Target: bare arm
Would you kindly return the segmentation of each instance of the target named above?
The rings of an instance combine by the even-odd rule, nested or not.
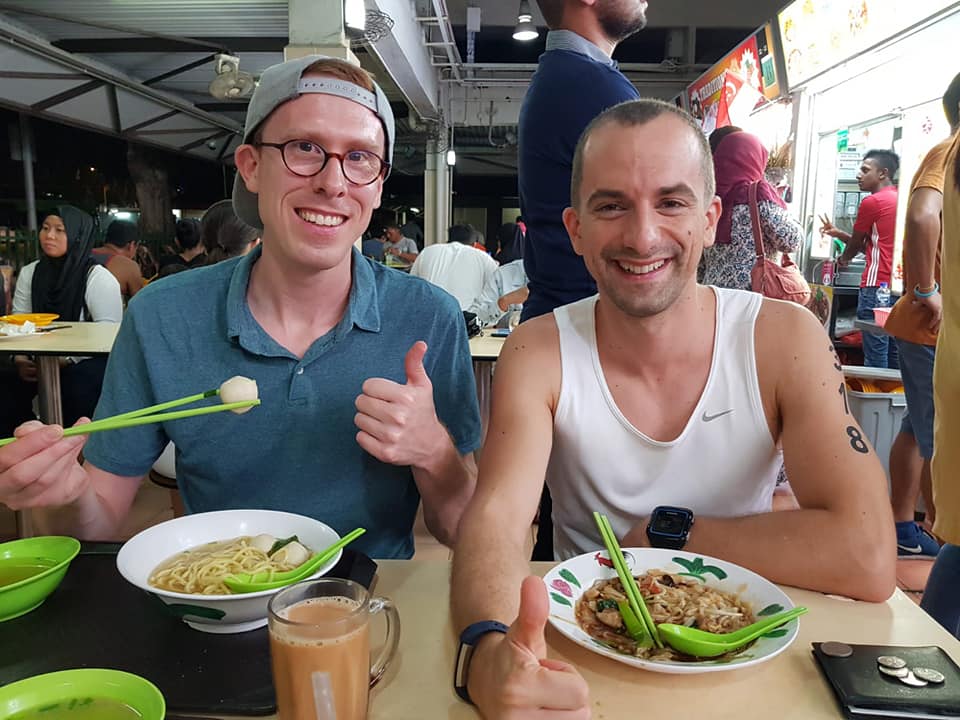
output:
[[[559,349],[556,328],[551,315],[528,322],[515,332],[500,354],[494,386],[492,423],[484,450],[478,490],[462,522],[454,559],[451,596],[454,625],[458,630],[477,621],[495,619],[511,626],[506,634],[489,633],[480,640],[469,667],[468,691],[484,718],[557,717],[584,720],[590,716],[589,693],[585,680],[568,664],[547,658],[544,630],[549,610],[546,588],[538,577],[529,577],[528,555],[530,527],[539,499],[552,444],[553,413],[560,380]]]
[[[555,326],[551,317],[544,322],[529,322],[522,325],[507,339],[497,362],[491,407],[491,420],[483,453],[476,493],[461,522],[460,533],[454,556],[452,582],[452,607],[455,627],[461,628],[479,620],[494,619],[509,624],[517,615],[519,585],[529,571],[527,548],[531,525],[537,509],[552,445],[554,383],[559,384],[559,356]],[[540,347],[553,334],[553,348]]]
[[[841,266],[846,265],[859,253],[863,252],[865,245],[866,235],[863,231],[855,231],[848,237],[844,251],[837,261]]]
[[[923,292],[931,292],[935,286],[935,271],[936,259],[941,239],[943,199],[942,193],[931,187],[919,187],[911,194],[907,210],[904,247],[905,261],[917,276],[919,288]],[[939,328],[942,315],[942,295],[938,292],[926,297],[914,296],[914,302],[925,306],[930,313],[929,326],[930,330],[936,332]],[[905,288],[905,292],[911,293],[915,288]]]
[[[436,450],[422,466],[412,466],[412,472],[423,502],[424,520],[429,531],[441,542],[450,547],[455,543],[460,520],[473,495],[477,476],[477,467],[474,454],[460,455],[446,430],[440,426],[443,436]]]
[[[911,194],[907,209],[905,235],[908,240],[904,245],[904,251],[909,265],[917,274],[921,289],[926,290],[934,286],[935,274],[935,261],[940,242],[943,194],[932,188],[920,187]]]
[[[774,512],[733,519],[696,518],[687,550],[712,554],[751,569],[774,582],[876,602],[887,600],[895,587],[895,535],[883,469],[848,408],[842,372],[831,343],[812,314],[789,303],[765,300],[756,327],[757,366],[765,408],[778,424],[787,473],[801,509]],[[628,537],[646,542],[640,527],[632,529]]]
[[[30,422],[17,429],[18,440],[0,449],[0,500],[13,510],[34,509],[34,517],[41,532],[49,534],[66,534],[92,540],[115,539],[117,529],[129,510],[140,484],[140,478],[128,478],[107,473],[87,462],[82,466],[76,460],[87,436],[62,437],[62,429],[57,426],[45,426],[38,422]]]

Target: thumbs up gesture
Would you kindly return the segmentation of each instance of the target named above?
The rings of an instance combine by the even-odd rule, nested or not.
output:
[[[486,720],[511,720],[531,717],[561,720],[588,720],[591,716],[589,692],[586,682],[570,664],[547,658],[544,632],[549,610],[546,586],[539,577],[531,576],[523,580],[518,617],[501,639],[493,636],[488,646],[482,640],[471,662],[468,690]]]
[[[424,341],[417,341],[405,355],[406,382],[402,384],[383,378],[372,378],[365,381],[355,403],[356,408],[355,423],[359,431],[356,437],[358,444],[371,455],[386,463],[424,467],[436,452],[439,443],[449,442],[447,433],[437,418],[433,398],[433,386],[422,363],[428,347]]]

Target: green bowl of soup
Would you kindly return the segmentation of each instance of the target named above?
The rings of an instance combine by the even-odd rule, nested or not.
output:
[[[70,563],[80,550],[80,544],[75,538],[59,536],[45,536],[17,540],[0,544],[0,622],[18,617],[38,607],[61,582],[67,571]]]
[[[0,717],[10,720],[163,720],[165,713],[165,701],[157,687],[147,680],[136,675],[112,669],[73,669],[31,677],[0,688]]]

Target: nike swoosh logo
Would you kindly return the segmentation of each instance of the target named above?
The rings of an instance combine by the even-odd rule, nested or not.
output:
[[[714,415],[708,415],[705,411],[702,417],[703,421],[707,423],[731,413],[735,410],[731,409]]]
[[[897,547],[901,550],[913,554],[919,554],[922,552],[922,548],[919,544],[913,547],[904,546],[898,543]]]

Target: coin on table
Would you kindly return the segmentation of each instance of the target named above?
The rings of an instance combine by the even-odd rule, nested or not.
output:
[[[921,667],[912,668],[912,673],[918,678],[927,682],[937,684],[945,682],[945,675],[934,669]]]
[[[832,641],[823,642],[820,647],[822,653],[831,657],[843,658],[850,657],[853,653],[853,648],[849,645],[844,643]]]
[[[907,664],[906,661],[899,657],[895,656],[879,656],[877,659],[877,663],[881,666],[887,668],[896,669],[905,668]]]
[[[901,678],[906,677],[911,672],[906,667],[898,668],[891,668],[880,665],[877,669],[882,673],[892,677]]]
[[[927,685],[927,681],[918,677],[911,672],[908,672],[906,676],[898,678],[905,685],[916,687],[923,687]]]

